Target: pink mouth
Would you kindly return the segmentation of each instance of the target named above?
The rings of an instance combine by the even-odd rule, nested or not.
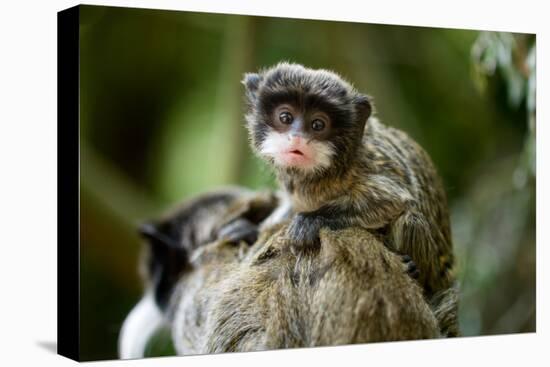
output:
[[[301,150],[297,149],[293,149],[285,152],[281,154],[282,161],[284,165],[291,166],[309,166],[312,162],[311,158],[307,155]]]
[[[304,153],[297,149],[290,151],[286,154],[301,156],[304,156]]]

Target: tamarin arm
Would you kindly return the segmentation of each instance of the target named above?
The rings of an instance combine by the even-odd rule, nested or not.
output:
[[[356,190],[358,193],[350,197],[348,205],[354,207],[357,214],[358,225],[362,227],[370,229],[383,227],[398,217],[413,205],[413,197],[403,183],[384,175],[379,174],[375,174],[369,176],[365,182],[358,184]]]
[[[301,245],[314,245],[318,240],[318,232],[323,226],[334,230],[357,226],[368,229],[374,229],[383,227],[401,215],[411,203],[412,198],[408,191],[403,189],[392,181],[382,176],[375,176],[349,195],[324,205],[314,211],[297,213],[288,229],[288,233],[295,243]]]

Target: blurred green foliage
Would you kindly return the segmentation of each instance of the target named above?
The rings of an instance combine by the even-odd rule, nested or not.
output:
[[[199,192],[224,184],[238,184],[255,188],[274,187],[273,175],[250,152],[244,127],[241,75],[286,59],[312,67],[333,69],[374,97],[377,113],[383,122],[407,131],[430,153],[444,179],[451,205],[454,242],[458,260],[458,274],[462,287],[460,319],[464,335],[478,335],[535,331],[535,38],[531,35],[352,23],[121,8],[82,6],[80,31],[81,242],[81,353],[84,360],[116,358],[116,341],[122,321],[142,292],[136,264],[141,244],[134,230],[138,221],[158,215],[163,209]],[[150,355],[172,353],[165,334],[151,345]]]

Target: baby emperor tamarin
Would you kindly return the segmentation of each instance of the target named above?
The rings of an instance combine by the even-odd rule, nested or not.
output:
[[[273,166],[281,186],[288,195],[291,205],[291,222],[288,228],[288,235],[297,250],[315,247],[318,243],[318,233],[321,228],[339,229],[356,226],[368,229],[382,238],[388,247],[416,263],[420,273],[413,273],[425,290],[428,298],[452,286],[453,278],[451,272],[453,257],[447,201],[441,180],[426,152],[404,132],[384,125],[371,115],[372,109],[370,98],[360,93],[338,75],[330,71],[309,69],[297,64],[282,63],[259,73],[246,74],[244,80],[249,109],[246,118],[252,147],[258,155]]]

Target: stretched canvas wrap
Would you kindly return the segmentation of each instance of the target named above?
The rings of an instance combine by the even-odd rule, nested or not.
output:
[[[58,13],[58,92],[59,140],[58,353],[79,361],[237,352],[531,332],[535,332],[535,149],[536,35],[528,34],[330,21],[80,5]]]

